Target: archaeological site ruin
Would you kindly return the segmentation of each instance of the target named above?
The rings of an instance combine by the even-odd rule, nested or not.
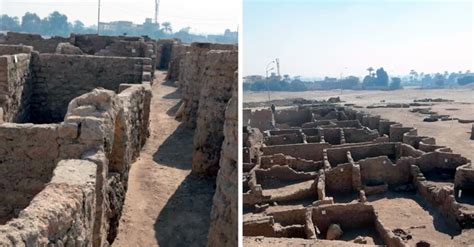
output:
[[[136,163],[150,158],[150,164],[158,169],[176,169],[159,162],[170,157],[156,151],[169,143],[160,141],[170,135],[162,124],[158,107],[171,98],[173,109],[164,109],[163,115],[169,114],[169,121],[176,121],[176,126],[183,125],[188,134],[181,138],[194,140],[192,149],[173,148],[174,155],[190,157],[185,170],[198,181],[209,181],[209,205],[199,213],[205,220],[200,223],[205,235],[194,238],[192,234],[176,241],[198,241],[199,246],[237,246],[237,46],[202,43],[181,44],[179,40],[154,40],[144,37],[84,35],[71,34],[69,38],[53,37],[48,39],[34,34],[9,33],[0,40],[0,246],[106,246],[114,244],[116,239],[136,241],[136,244],[123,244],[118,246],[150,246],[142,236],[128,235],[126,230],[135,228],[126,217],[141,220],[132,213],[141,211],[144,204],[156,207],[159,215],[149,215],[155,218],[162,215],[165,207],[154,201],[133,201],[133,192],[149,189],[139,183],[142,178],[134,176],[134,170],[142,169]],[[172,222],[171,218],[168,222],[152,222],[144,235],[163,246],[167,246],[167,239],[160,239],[161,229]],[[153,182],[163,181],[158,172],[147,186],[153,188]],[[177,92],[162,96],[163,88]],[[175,190],[169,190],[166,195],[164,205]],[[152,149],[152,154],[148,156],[146,149]],[[182,181],[175,177],[177,187]],[[135,224],[146,226],[142,221]]]
[[[474,245],[473,229],[474,224],[474,168],[470,160],[453,152],[449,147],[438,145],[433,137],[417,135],[417,129],[367,113],[347,105],[323,101],[273,109],[263,108],[244,109],[243,118],[244,123],[243,158],[243,222],[244,246],[461,246]]]

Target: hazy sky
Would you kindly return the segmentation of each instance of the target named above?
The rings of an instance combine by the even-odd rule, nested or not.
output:
[[[239,23],[241,4],[241,0],[160,0],[159,15],[159,22],[170,21],[175,31],[188,26],[192,27],[191,32],[200,33],[223,33],[226,28],[236,30]],[[0,0],[0,14],[7,14],[11,16],[21,16],[28,11],[37,13],[42,18],[55,10],[65,14],[73,20],[81,19],[86,25],[97,24],[97,12],[98,0]],[[146,17],[154,18],[155,0],[101,0],[101,21],[108,21],[123,20],[132,21],[136,23],[143,23]]]
[[[281,74],[300,75],[307,77],[324,76],[356,75],[361,76],[367,74],[366,69],[371,66],[375,68],[383,67],[392,75],[408,74],[411,69],[425,73],[466,70],[474,71],[473,66],[474,55],[473,44],[474,7],[472,1],[393,1],[378,1],[306,0],[244,0],[243,12],[244,66],[244,75],[258,74],[265,75],[265,65],[275,58],[280,58]]]

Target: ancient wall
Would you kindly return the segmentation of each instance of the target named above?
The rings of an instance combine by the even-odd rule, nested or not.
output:
[[[309,160],[319,161],[323,159],[323,150],[332,146],[327,143],[308,143],[306,144],[297,144],[283,145],[263,147],[262,150],[264,155],[268,155],[273,154],[282,153],[286,155],[290,155],[296,158],[308,159]]]
[[[142,83],[143,66],[150,64],[150,59],[144,58],[107,57],[93,56],[49,54],[40,54],[33,57],[33,68],[34,78],[30,120],[35,123],[59,122],[63,120],[68,104],[72,99],[93,89],[99,87],[112,90],[117,91],[121,83]]]
[[[194,136],[193,171],[215,176],[219,168],[219,164],[221,145],[224,139],[223,128],[225,117],[225,108],[232,95],[232,88],[236,85],[236,80],[234,79],[238,64],[238,55],[236,51],[216,51],[209,51],[205,57],[205,63],[203,67],[203,74],[201,80],[201,88],[198,108],[197,113],[196,128]]]
[[[3,198],[2,212],[13,208],[13,216],[5,216],[6,223],[0,227],[0,241],[12,241],[21,243],[20,239],[24,237],[26,242],[47,244],[60,243],[84,246],[102,246],[114,242],[126,190],[129,166],[136,158],[148,135],[149,109],[151,90],[148,84],[142,85],[126,85],[119,95],[109,90],[95,89],[91,92],[77,97],[70,102],[64,122],[57,124],[36,125],[6,123],[0,126],[0,137],[5,138],[0,144],[3,162],[0,168],[3,173],[7,172],[15,182],[2,184],[1,188],[14,189],[22,190],[28,193],[21,202],[14,201],[20,196]],[[69,159],[75,159],[82,163],[93,163],[92,176],[84,170],[86,165],[81,165],[77,175]],[[27,216],[32,212],[39,217],[48,217],[46,221],[38,222]],[[28,224],[28,228],[16,229],[18,222]],[[21,170],[16,177],[11,175],[17,170]],[[28,212],[20,211],[28,205]],[[14,236],[6,239],[9,233]],[[77,220],[76,222],[67,219]],[[51,182],[46,184],[52,178]]]
[[[58,44],[64,42],[68,42],[69,40],[68,38],[58,37],[54,37],[46,39],[37,34],[18,33],[12,32],[8,32],[3,43],[5,44],[22,45],[31,46],[37,51],[41,53],[54,53]]]
[[[0,55],[13,55],[23,53],[29,54],[30,53],[33,51],[33,47],[29,46],[19,45],[8,45],[0,44]]]
[[[0,112],[4,113],[0,115],[0,122],[26,122],[29,118],[29,108],[32,89],[31,90],[30,65],[31,53],[19,53],[21,54],[9,55],[4,55],[0,56]],[[0,53],[13,53],[17,51],[32,51],[27,47],[13,47],[10,49],[6,46],[0,46]]]
[[[224,134],[225,139],[222,145],[222,150],[220,160],[220,168],[217,177],[217,182],[216,192],[213,199],[213,208],[211,214],[211,220],[208,238],[208,246],[237,246],[238,234],[238,153],[238,89],[237,80],[238,76],[236,72],[234,86],[232,92],[232,97],[227,106],[225,115]]]
[[[181,70],[182,59],[185,57],[187,51],[189,50],[190,46],[185,44],[174,44],[171,49],[171,53],[170,55],[167,75],[166,79],[168,80],[175,81],[179,79],[179,74]],[[179,84],[182,85],[182,83]]]
[[[26,207],[34,196],[43,189],[45,185],[50,179],[54,168],[59,157],[59,126],[54,124],[50,125],[40,125],[5,123],[0,125],[0,219],[0,223],[18,215],[18,212]]]
[[[275,122],[278,123],[285,123],[290,125],[291,126],[300,126],[304,123],[312,121],[311,120],[311,114],[309,110],[305,109],[297,109],[299,110],[291,109],[286,109],[284,110],[280,110],[276,111],[275,116]]]
[[[0,224],[0,246],[45,246],[49,245],[62,246],[92,246],[93,232],[93,227],[95,215],[95,197],[97,192],[95,182],[97,167],[93,162],[81,160],[62,160],[54,170],[54,174],[51,180],[46,186],[32,201],[26,210],[22,211],[18,217],[1,226]]]
[[[183,108],[183,113],[182,120],[187,127],[194,128],[196,127],[197,113],[199,106],[199,102],[202,86],[203,88],[204,81],[202,81],[202,76],[204,69],[204,65],[206,62],[206,55],[210,50],[210,44],[204,43],[193,43],[184,57],[180,66],[181,71],[179,77],[179,81],[183,84],[182,88]]]
[[[157,41],[157,51],[156,60],[157,58],[156,68],[162,70],[168,69],[172,54],[172,49],[174,45],[180,45],[180,41],[173,39],[161,39]]]

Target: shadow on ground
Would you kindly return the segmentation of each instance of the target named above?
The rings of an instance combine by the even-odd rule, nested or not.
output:
[[[206,246],[209,227],[211,209],[212,205],[212,198],[215,190],[213,181],[190,173],[169,200],[161,212],[154,224],[155,236],[160,246]]]
[[[177,103],[172,107],[167,110],[166,113],[168,116],[175,117],[176,115],[176,113],[183,102],[181,101],[180,101]]]
[[[193,141],[194,130],[187,128],[181,123],[176,130],[168,137],[154,154],[153,159],[158,163],[168,166],[180,169],[191,169],[192,165]]]

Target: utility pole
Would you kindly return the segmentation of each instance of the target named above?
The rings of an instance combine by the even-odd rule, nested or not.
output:
[[[98,36],[100,32],[100,11],[101,3],[100,5],[101,1],[99,0],[98,1],[98,17],[97,32]]]
[[[159,0],[155,0],[155,15],[154,20],[155,24],[158,24],[158,16],[159,4]]]

